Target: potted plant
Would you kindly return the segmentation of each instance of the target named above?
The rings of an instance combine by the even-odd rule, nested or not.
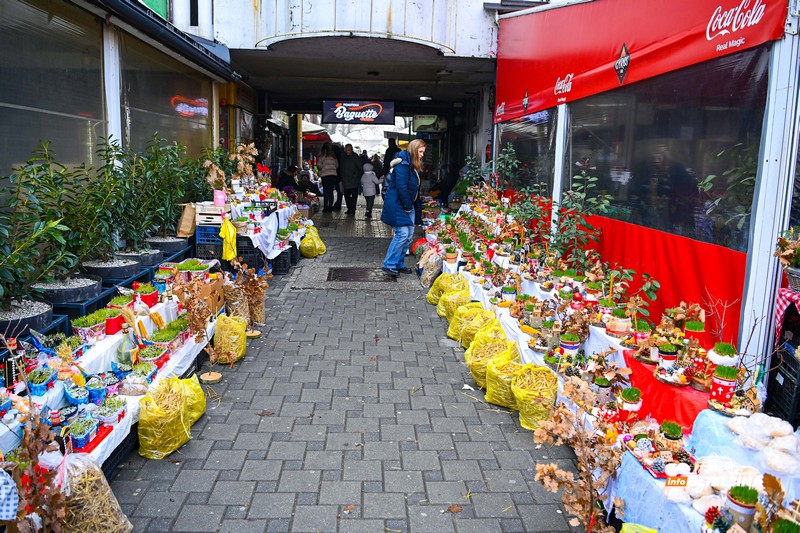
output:
[[[458,255],[454,246],[450,245],[445,248],[445,261],[449,263],[453,263],[457,261]]]
[[[73,448],[80,449],[85,448],[94,438],[96,436],[99,423],[95,420],[88,416],[75,418],[69,425],[70,431],[70,436],[73,444]]]
[[[80,337],[86,344],[93,345],[98,341],[106,337],[106,319],[107,315],[105,309],[98,309],[98,310],[85,316],[76,318],[71,320],[74,333]]]
[[[563,350],[565,355],[575,355],[580,348],[580,343],[581,343],[579,335],[571,333],[565,333],[560,336],[560,345]]]
[[[162,344],[153,344],[146,347],[139,352],[138,356],[140,361],[145,362],[150,362],[159,367],[163,365],[168,359],[168,349]]]
[[[131,374],[132,376],[145,378],[148,384],[151,383],[156,374],[158,369],[153,363],[149,362],[142,362],[134,365]]]
[[[186,328],[186,321],[179,319],[167,324],[165,328],[153,332],[150,339],[153,344],[165,350],[168,356],[175,354],[183,345],[184,338],[182,334]]]
[[[189,281],[191,278],[196,277],[207,278],[210,270],[210,264],[202,263],[199,259],[191,258],[192,259],[187,259],[176,265],[177,272],[181,277],[183,281]]]
[[[726,366],[718,365],[715,369],[712,378],[712,382],[710,400],[718,402],[723,405],[729,405],[736,388],[739,372],[739,368],[735,366]]]
[[[125,399],[118,396],[111,396],[106,398],[94,413],[94,416],[101,422],[107,425],[114,425],[118,423],[121,415],[126,411],[127,403]]]
[[[502,300],[512,302],[516,300],[516,288],[512,286],[503,286],[501,289]]]
[[[462,248],[461,257],[462,261],[468,262],[472,260],[473,256],[474,246],[471,242],[468,241],[462,244]]]
[[[613,311],[617,308],[617,303],[613,299],[607,298],[603,298],[598,303],[598,309],[602,315],[611,315]]]
[[[758,492],[755,488],[745,485],[737,485],[731,487],[728,491],[725,506],[733,516],[733,523],[738,525],[745,531],[749,531],[752,525],[755,512],[755,507],[758,500]]]
[[[290,232],[288,228],[280,228],[277,233],[277,237],[278,241],[283,242],[289,239]]]
[[[97,405],[100,405],[107,395],[107,388],[100,377],[96,375],[91,375],[86,381],[85,387],[89,393],[89,401]]]
[[[709,360],[713,363],[720,366],[735,366],[737,363],[737,351],[734,345],[726,342],[717,342],[711,350],[709,350],[707,355]]]
[[[107,309],[98,310],[101,314],[105,316],[105,335],[113,335],[122,330],[123,325],[125,322],[125,318],[122,312],[122,308],[105,308]]]
[[[159,295],[155,286],[151,283],[134,283],[134,292],[139,295],[141,301],[149,307],[155,306],[159,301]]]
[[[597,295],[602,293],[602,283],[597,281],[591,281],[586,283],[586,293],[590,295]]]
[[[55,379],[57,374],[55,370],[49,367],[38,367],[28,374],[27,378],[28,386],[31,394],[35,396],[42,396],[46,393],[49,386]]]
[[[593,381],[597,388],[597,398],[598,402],[597,405],[603,405],[607,404],[612,397],[612,385],[611,381],[606,378],[601,376],[596,376]],[[563,334],[562,337],[563,340]]]
[[[647,339],[650,337],[652,329],[652,325],[647,321],[643,319],[638,319],[633,325],[633,329],[634,331],[633,336],[635,341],[639,342]]]
[[[632,324],[631,319],[627,314],[626,309],[618,308],[612,311],[611,316],[606,323],[607,332],[612,335],[621,336],[627,335],[631,329]]]
[[[678,347],[671,343],[663,343],[658,345],[659,361],[659,366],[662,368],[669,368],[673,367],[677,359]]]
[[[684,325],[685,338],[690,339],[696,339],[702,348],[706,341],[705,328],[705,323],[699,320],[687,320]]]
[[[127,307],[133,307],[133,295],[125,295],[121,294],[114,297],[108,302],[107,307],[121,309]]]
[[[659,444],[661,448],[671,451],[676,452],[683,447],[683,434],[681,426],[677,422],[666,420],[661,423]]]
[[[621,401],[621,409],[630,412],[637,412],[641,409],[642,403],[641,394],[641,390],[635,387],[627,387],[620,392]]]

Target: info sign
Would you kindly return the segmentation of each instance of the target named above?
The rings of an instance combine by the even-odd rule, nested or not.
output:
[[[327,124],[367,124],[394,125],[395,117],[394,102],[380,101],[355,101],[333,100],[323,100],[323,114],[322,123]]]

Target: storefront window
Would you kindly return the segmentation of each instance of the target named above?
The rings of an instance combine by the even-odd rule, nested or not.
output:
[[[154,133],[170,141],[177,141],[187,146],[191,156],[196,156],[211,143],[211,80],[191,68],[158,51],[127,34],[123,34],[121,38],[123,142],[129,148],[139,151],[144,150]]]
[[[41,140],[49,140],[59,162],[67,164],[92,163],[96,144],[106,133],[101,56],[102,38],[100,23],[90,15],[63,2],[6,0],[0,3],[0,117],[0,175],[8,175],[12,168],[28,159]]]
[[[796,164],[791,207],[790,216],[790,227],[800,227],[800,148],[799,146]]]
[[[570,141],[566,157],[571,176],[583,169],[599,179],[598,187],[614,197],[610,217],[746,252],[760,138],[767,91],[768,47],[764,46],[689,67],[612,91],[580,100],[570,105]],[[565,189],[572,181],[565,178]]]
[[[556,117],[556,108],[540,111],[499,125],[499,133],[500,145],[498,149],[498,153],[509,144],[513,147],[520,165],[516,176],[511,178],[508,188],[515,189],[528,188],[532,187],[541,190],[542,196],[549,196],[552,190],[554,168]]]

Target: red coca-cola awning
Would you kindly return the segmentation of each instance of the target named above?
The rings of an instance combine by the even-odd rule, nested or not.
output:
[[[501,122],[560,104],[602,92],[781,38],[787,13],[787,0],[600,0],[541,10],[501,19],[499,28],[495,122]]]

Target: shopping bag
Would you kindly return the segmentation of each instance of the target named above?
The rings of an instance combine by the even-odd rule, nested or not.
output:
[[[246,349],[246,340],[247,320],[241,317],[222,315],[217,320],[217,327],[214,338],[214,346],[219,350],[221,354],[218,362],[222,364],[232,364],[239,360],[245,355]]]
[[[186,238],[193,236],[195,234],[196,214],[196,209],[194,203],[189,203],[183,205],[183,210],[176,233],[177,237]]]

